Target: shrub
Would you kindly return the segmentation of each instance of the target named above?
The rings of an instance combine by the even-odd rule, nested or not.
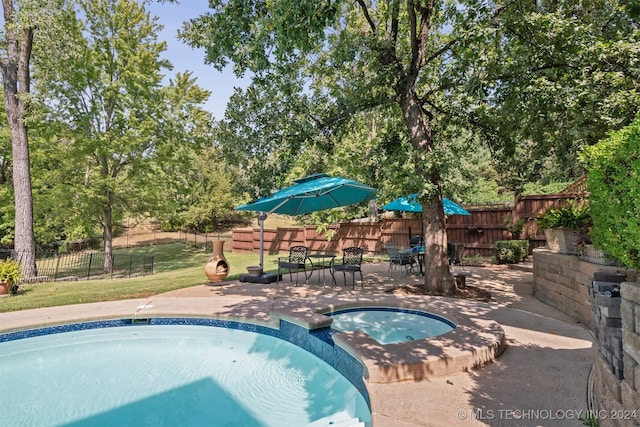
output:
[[[528,240],[508,240],[504,241],[495,241],[495,254],[496,262],[500,264],[514,264],[525,260],[528,256],[529,242]]]
[[[559,207],[553,207],[546,210],[537,220],[537,225],[540,230],[559,228],[566,228],[576,230],[587,230],[591,225],[591,220],[590,206],[585,202],[578,202],[570,200],[565,206]]]
[[[507,229],[512,235],[513,239],[518,239],[521,235],[525,227],[527,222],[526,218],[518,218],[514,223],[511,215],[506,215],[504,221],[507,227]]]
[[[590,194],[591,213],[593,218],[592,239],[595,245],[624,264],[627,268],[640,270],[640,210],[637,203],[640,198],[640,113],[631,124],[593,146],[586,148],[580,156],[588,172],[587,187]]]

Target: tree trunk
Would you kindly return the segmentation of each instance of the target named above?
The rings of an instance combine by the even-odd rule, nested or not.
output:
[[[27,131],[23,121],[20,107],[16,105],[21,103],[6,101],[11,98],[17,99],[5,90],[5,107],[11,134],[13,165],[13,175],[15,218],[14,231],[15,229],[14,248],[22,265],[22,274],[26,277],[32,277],[37,276],[35,257],[35,241],[33,227],[33,211],[29,153]]]
[[[3,86],[6,112],[11,138],[12,148],[14,199],[15,210],[14,239],[14,248],[22,264],[22,274],[26,277],[32,277],[37,275],[37,271],[35,259],[35,242],[33,226],[33,208],[28,137],[27,128],[24,120],[26,109],[23,98],[30,93],[30,76],[29,66],[34,32],[30,29],[19,30],[14,27],[13,16],[14,9],[12,0],[3,0],[3,9],[5,21],[7,52],[7,57],[2,59],[0,63],[3,79]]]
[[[103,212],[103,234],[105,258],[104,261],[104,274],[110,274],[113,270],[113,216],[112,207],[113,195],[111,191],[107,189],[107,205]]]
[[[447,253],[447,237],[446,233],[444,209],[442,197],[442,185],[439,171],[432,169],[428,171],[423,168],[421,163],[416,161],[416,176],[421,180],[430,183],[435,188],[430,192],[431,196],[429,200],[420,199],[423,210],[423,219],[425,250],[424,264],[425,278],[425,293],[441,295],[451,295],[457,293],[457,288],[449,269]],[[414,151],[419,153],[426,152],[428,156],[433,150],[433,141],[431,128],[426,118],[416,93],[412,90],[407,93],[400,95],[400,106],[402,110]]]
[[[430,201],[422,204],[423,210],[423,221],[425,249],[424,263],[425,281],[425,293],[441,295],[454,295],[458,290],[456,284],[450,272],[449,267],[447,251],[447,237],[445,223],[445,219],[442,196],[438,186],[438,193],[434,195]]]

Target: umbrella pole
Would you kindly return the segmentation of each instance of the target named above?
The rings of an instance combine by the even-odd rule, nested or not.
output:
[[[263,260],[264,237],[264,221],[267,217],[267,214],[264,212],[260,212],[258,219],[260,230],[260,267],[262,268],[264,267]]]

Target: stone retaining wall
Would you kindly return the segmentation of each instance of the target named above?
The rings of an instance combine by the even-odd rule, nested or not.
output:
[[[614,266],[605,266],[584,261],[574,255],[566,255],[549,251],[544,247],[533,251],[533,266],[534,270],[533,283],[533,294],[540,300],[556,308],[589,328],[593,327],[591,296],[591,287],[595,271],[618,272],[618,268]]]
[[[541,249],[534,251],[534,296],[590,327],[594,332],[596,349],[592,380],[593,388],[593,412],[600,427],[623,427],[640,426],[640,282],[624,282],[622,278],[614,273],[620,273],[628,280],[637,280],[637,273],[583,261],[576,256],[564,255]]]
[[[593,328],[599,354],[614,377],[620,380],[624,377],[623,358],[622,331],[620,284],[626,280],[625,275],[616,273],[596,272],[593,279],[592,292],[592,312],[594,320]]]
[[[601,296],[597,297],[594,314],[600,313],[600,322],[599,335],[593,373],[593,402],[600,427],[621,427],[640,426],[640,282],[623,282],[620,286],[620,297],[609,298],[608,302]],[[616,329],[616,323],[621,325]],[[619,315],[620,319],[614,317]]]

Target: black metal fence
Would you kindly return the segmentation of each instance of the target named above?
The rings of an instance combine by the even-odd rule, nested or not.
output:
[[[95,251],[76,253],[59,253],[55,251],[45,251],[36,253],[37,276],[21,278],[21,282],[67,281],[99,279],[132,277],[150,275],[154,273],[154,257],[149,255],[135,255],[113,254],[112,269],[108,272],[104,272],[105,258],[105,251]],[[20,254],[13,251],[10,257],[20,260]]]
[[[180,229],[181,230],[168,232],[160,231],[136,232],[125,232],[113,239],[113,248],[127,248],[143,246],[151,246],[181,242],[187,245],[209,249],[213,249],[213,241],[220,240],[231,240],[231,231],[215,233],[202,233],[189,231]],[[68,242],[67,247],[70,247]]]

